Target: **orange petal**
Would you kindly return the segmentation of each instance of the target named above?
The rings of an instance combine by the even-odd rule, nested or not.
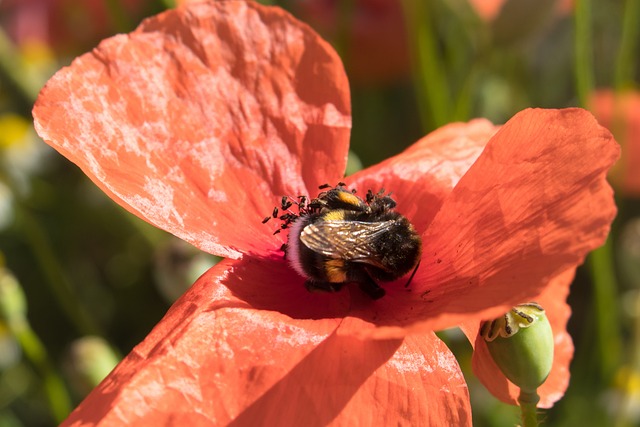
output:
[[[533,299],[544,307],[552,328],[555,342],[553,366],[548,378],[538,391],[540,397],[539,408],[551,408],[554,403],[562,398],[568,386],[570,377],[569,366],[573,356],[574,350],[572,339],[566,329],[571,310],[566,301],[569,291],[569,287],[573,279],[575,270],[571,269],[552,279],[542,294]],[[505,403],[516,404],[519,393],[519,388],[512,384],[502,373],[496,365],[488,351],[486,343],[482,337],[478,335],[479,322],[462,327],[474,346],[474,350],[472,362],[473,370],[480,380],[491,393]]]
[[[398,205],[396,210],[409,218],[418,232],[424,232],[448,195],[460,179],[476,160],[489,140],[499,128],[486,119],[478,119],[465,123],[455,123],[447,125],[427,135],[398,155],[346,178],[345,182],[352,188],[363,194],[370,189],[375,192],[383,188],[390,192]]]
[[[471,410],[467,386],[456,359],[443,342],[431,332],[423,335],[408,337],[387,362],[372,374],[348,403],[340,415],[334,421],[335,425],[382,425],[467,426],[471,426]],[[348,339],[349,347],[361,348],[366,352],[370,348],[375,349],[394,341],[364,341],[364,346],[357,341],[352,342],[350,337],[340,336],[340,339]]]
[[[107,195],[134,214],[204,250],[225,257],[238,258],[242,252],[264,253],[278,248],[284,239],[271,237],[275,227],[261,224],[261,220],[270,214],[282,195],[297,195],[328,181],[338,180],[344,173],[350,128],[349,87],[340,59],[331,47],[305,25],[278,8],[265,7],[253,2],[192,3],[144,21],[134,33],[116,36],[102,42],[93,52],[83,55],[53,77],[40,94],[33,112],[37,131],[43,139],[79,166]]]
[[[444,344],[432,334],[413,340],[362,341],[352,337],[337,336],[334,332],[341,320],[298,320],[276,312],[252,309],[228,291],[227,280],[248,280],[238,273],[238,261],[225,260],[203,275],[173,307],[156,327],[75,410],[63,425],[70,426],[89,424],[114,425],[226,425],[231,422],[241,425],[324,425],[333,422],[344,425],[376,420],[392,425],[413,422],[426,425],[471,424],[467,389],[455,360]]]
[[[364,320],[352,333],[391,338],[414,332],[450,327],[473,318],[493,318],[521,302],[530,300],[541,292],[551,278],[580,264],[588,252],[604,243],[616,210],[611,189],[606,181],[606,173],[619,155],[619,147],[607,130],[598,125],[592,115],[582,109],[550,110],[530,109],[517,114],[493,136],[480,156],[447,197],[423,236],[422,262],[410,286],[405,289],[399,282],[386,286],[387,296],[373,303],[355,305],[351,314]],[[365,324],[389,327],[367,328]]]

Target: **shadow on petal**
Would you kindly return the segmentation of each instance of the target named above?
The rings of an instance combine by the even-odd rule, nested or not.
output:
[[[469,419],[468,395],[455,360],[446,347],[432,333],[408,345],[399,340],[363,340],[335,334],[341,320],[297,320],[273,311],[252,309],[232,295],[222,283],[235,273],[234,266],[238,261],[225,260],[204,274],[173,307],[142,343],[134,349],[70,416],[63,425],[99,423],[119,425],[176,425],[227,424],[235,420],[235,425],[261,425],[267,420],[280,424],[326,425],[338,417],[347,425],[363,419],[384,420],[393,425],[410,420],[419,422],[428,418]]]
[[[204,274],[172,307],[166,315],[150,333],[81,404],[69,417],[63,425],[75,425],[79,423],[112,423],[116,425],[158,425],[207,422],[217,424],[227,423],[286,375],[294,367],[303,360],[338,327],[340,320],[299,320],[271,311],[253,309],[233,295],[222,283],[234,274],[234,264],[238,261],[224,260]]]
[[[460,426],[471,425],[471,411],[467,386],[455,358],[443,342],[432,333],[401,340],[360,340],[334,333],[326,339],[294,367],[288,374],[239,415],[230,425],[261,425],[268,424],[322,426],[332,423],[343,425],[451,425]]]
[[[304,285],[304,279],[295,272],[286,262],[281,255],[275,255],[270,257],[247,256],[235,262],[231,271],[221,282],[237,298],[243,301],[253,309],[275,311],[296,319],[314,319],[343,318],[348,312],[350,305],[350,293],[346,288],[337,293],[308,292]]]
[[[324,426],[331,422],[342,410],[372,373],[387,362],[401,345],[402,340],[377,341],[362,341],[349,337],[339,336],[334,333],[320,344],[271,388],[237,417],[230,426],[262,425],[272,422],[282,425]],[[351,422],[358,423],[354,413]]]

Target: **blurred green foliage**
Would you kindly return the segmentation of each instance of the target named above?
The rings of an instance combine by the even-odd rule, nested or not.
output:
[[[20,0],[0,2],[0,279],[18,290],[26,304],[18,328],[10,315],[0,318],[0,426],[44,426],[57,424],[122,356],[140,342],[173,302],[215,260],[143,222],[109,201],[78,169],[39,141],[32,128],[30,110],[38,91],[54,71],[113,33],[131,31],[141,19],[171,6],[171,0],[97,1]],[[353,123],[351,167],[355,170],[394,155],[431,130],[450,121],[484,117],[501,124],[518,111],[529,106],[550,107],[584,106],[593,87],[636,88],[638,80],[638,28],[640,11],[639,0],[611,1],[509,0],[490,18],[465,0],[311,1],[284,0],[267,2],[285,7],[332,42],[343,58],[352,87]],[[590,258],[588,268],[580,268],[569,300],[574,312],[569,327],[577,348],[567,396],[543,416],[547,425],[631,426],[640,424],[640,205],[637,198],[619,192],[620,213],[607,246]],[[459,333],[442,334],[458,357],[471,389],[475,426],[513,426],[519,422],[517,409],[498,402],[474,379],[470,367],[470,347]]]

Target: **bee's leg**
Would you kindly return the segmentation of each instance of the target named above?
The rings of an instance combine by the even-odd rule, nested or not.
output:
[[[382,298],[386,293],[384,289],[380,287],[377,283],[370,278],[366,281],[359,282],[359,288],[363,291],[368,295],[374,300]]]
[[[375,300],[382,298],[386,294],[385,290],[378,285],[364,269],[351,273],[350,278],[352,281],[357,282],[361,290]]]
[[[336,292],[340,291],[344,284],[345,283],[318,282],[320,281],[307,280],[305,283],[305,288],[310,292]]]

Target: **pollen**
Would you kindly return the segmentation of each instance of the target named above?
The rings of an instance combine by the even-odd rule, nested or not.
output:
[[[344,202],[355,206],[359,206],[361,202],[359,198],[353,194],[345,191],[343,191],[337,194],[340,200]]]

